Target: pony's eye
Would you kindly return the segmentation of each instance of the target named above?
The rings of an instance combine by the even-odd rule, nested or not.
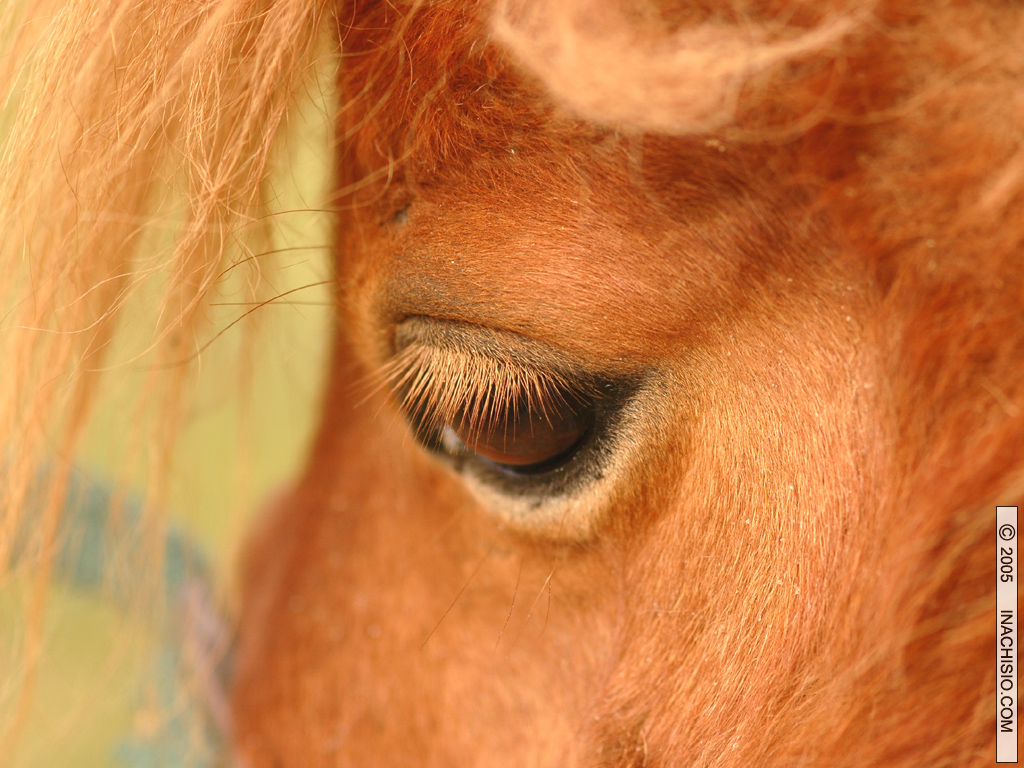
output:
[[[591,534],[604,511],[601,494],[615,483],[621,438],[632,419],[629,409],[642,380],[635,374],[613,373],[590,368],[554,348],[513,333],[457,321],[415,315],[405,318],[395,327],[392,357],[381,372],[419,445],[447,463],[486,510],[521,531],[563,538],[583,538]]]
[[[588,410],[583,403],[573,402],[568,396],[557,403],[550,403],[542,407],[520,398],[498,410],[496,415],[479,424],[461,415],[442,427],[440,442],[442,449],[455,456],[474,455],[498,468],[517,474],[538,474],[552,469],[571,456],[586,436],[589,425]]]

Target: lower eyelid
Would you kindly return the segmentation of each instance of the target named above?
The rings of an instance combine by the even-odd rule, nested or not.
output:
[[[478,503],[480,512],[498,519],[523,534],[565,540],[585,540],[594,535],[606,519],[624,470],[636,457],[635,446],[641,424],[637,419],[638,399],[653,386],[648,377],[657,375],[652,373],[642,377],[612,379],[597,384],[605,394],[592,400],[591,422],[576,444],[567,453],[539,465],[518,467],[500,464],[473,453],[448,424],[417,431],[419,442],[450,468]]]

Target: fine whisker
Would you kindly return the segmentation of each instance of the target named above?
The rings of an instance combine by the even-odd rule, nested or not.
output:
[[[443,622],[453,609],[481,569],[490,557],[494,549],[492,545],[478,563],[450,604],[438,621],[430,631],[420,647],[421,652],[431,638]]]

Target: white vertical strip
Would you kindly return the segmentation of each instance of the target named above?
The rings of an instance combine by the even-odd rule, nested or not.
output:
[[[996,719],[997,735],[997,763],[1017,763],[1018,749],[1018,621],[1017,518],[1018,508],[1014,506],[997,507],[997,715]]]

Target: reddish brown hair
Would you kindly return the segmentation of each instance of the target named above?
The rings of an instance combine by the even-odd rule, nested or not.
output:
[[[1004,2],[553,3],[343,2],[328,26],[340,45],[337,165],[337,334],[321,429],[304,474],[255,535],[247,560],[234,698],[239,752],[252,765],[979,765],[995,759],[994,505],[1019,503],[1024,487],[1023,325],[1024,164],[1022,10]],[[223,229],[257,186],[271,141],[319,25],[315,3],[215,3],[194,17],[182,2],[169,4],[176,36],[133,4],[104,4],[99,38],[141,44],[135,78],[105,98],[103,66],[90,75],[89,108],[70,139],[83,170],[39,188],[13,173],[5,201],[53,290],[32,306],[46,315],[124,271],[135,221],[111,234],[113,216],[75,217],[81,199],[102,213],[145,210],[141,162],[185,144],[196,213],[173,257],[191,297],[201,295],[216,273]],[[570,492],[484,478],[424,439],[401,383],[421,377],[446,426],[491,370],[482,362],[512,355],[504,380],[558,385],[560,371],[586,371],[595,385],[609,384],[616,425],[592,449],[599,460]],[[53,401],[29,388],[95,351],[93,334],[35,366],[39,333],[22,340],[13,405],[10,434],[42,435],[24,413],[51,415]],[[24,165],[57,139],[59,107],[30,118],[7,156]],[[145,45],[182,40],[185,51],[151,70]],[[25,215],[54,196],[65,208],[54,228]],[[106,329],[110,299],[76,303]],[[57,92],[80,93],[70,56]],[[85,247],[61,261],[72,232]],[[87,375],[71,413],[89,398]],[[449,363],[422,362],[440,348]]]

